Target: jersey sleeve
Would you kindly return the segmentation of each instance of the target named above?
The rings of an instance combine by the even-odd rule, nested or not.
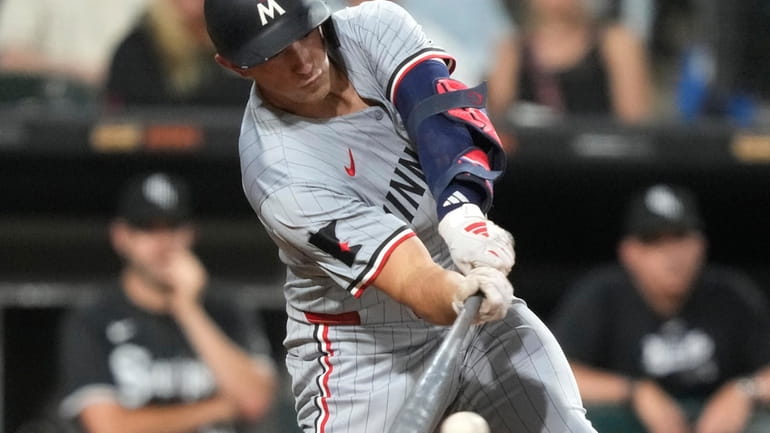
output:
[[[381,208],[369,205],[358,199],[321,186],[292,184],[269,195],[261,204],[259,215],[268,233],[280,247],[283,261],[300,277],[311,279],[328,278],[355,297],[360,297],[381,271],[390,255],[400,243],[416,234],[405,223]],[[318,275],[318,268],[322,269],[323,275]]]
[[[106,338],[99,338],[99,332],[103,332],[105,328],[89,323],[89,316],[80,310],[68,314],[61,329],[59,366],[64,396],[60,406],[60,413],[67,418],[74,418],[93,400],[118,400],[116,387],[108,366],[109,358],[106,346]]]
[[[354,8],[348,8],[334,21],[339,27],[340,40],[344,51],[355,53],[348,57],[350,63],[346,65],[354,77],[362,80],[371,79],[380,86],[383,93],[391,102],[392,88],[396,86],[400,77],[415,65],[428,58],[444,59],[450,70],[454,70],[455,62],[454,58],[432,42],[412,16],[400,6],[391,1],[373,1],[364,3]]]

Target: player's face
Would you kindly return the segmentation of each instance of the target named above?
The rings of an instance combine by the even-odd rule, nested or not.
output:
[[[320,103],[329,95],[331,87],[331,78],[329,62],[320,30],[316,28],[301,39],[296,41],[266,62],[249,69],[244,75],[254,79],[260,90],[261,95],[264,100],[278,107],[293,113],[301,113],[306,112],[308,108]]]
[[[627,241],[624,247],[626,250],[623,254],[624,262],[631,270],[634,276],[650,295],[664,297],[680,297],[687,293],[701,266],[705,253],[705,241],[701,235],[696,233],[690,233],[682,235],[668,235],[649,242],[634,240]]]
[[[114,225],[112,233],[113,244],[117,252],[125,259],[129,266],[147,276],[154,277],[158,279],[171,260],[174,255],[191,247],[194,237],[194,231],[191,226],[185,225],[176,227],[162,226],[147,228],[137,228],[127,224],[120,222]]]

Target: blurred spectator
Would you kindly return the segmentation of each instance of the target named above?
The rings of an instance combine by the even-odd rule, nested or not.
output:
[[[548,119],[558,115],[611,116],[626,122],[638,122],[648,117],[651,109],[652,87],[646,49],[640,38],[632,31],[615,21],[609,22],[598,17],[598,10],[590,9],[588,0],[524,0],[511,4],[514,19],[520,27],[516,35],[504,38],[499,45],[489,80],[489,111],[496,118],[511,113],[522,115],[535,113]]]
[[[618,246],[619,264],[597,269],[574,286],[555,313],[552,327],[571,363],[590,418],[599,432],[711,433],[770,432],[770,414],[760,406],[770,403],[770,309],[763,295],[745,275],[734,270],[706,263],[706,240],[694,197],[686,189],[656,184],[631,201],[627,213],[624,236]]]
[[[728,2],[709,0],[691,0],[694,28],[680,56],[679,80],[677,90],[677,106],[684,119],[690,121],[705,118],[719,118],[728,120],[739,126],[751,126],[756,122],[757,108],[761,100],[770,101],[770,63],[767,54],[770,49],[770,2],[763,0],[740,0]]]
[[[249,95],[250,83],[218,66],[213,59],[215,52],[206,30],[202,0],[150,0],[147,13],[136,28],[119,46],[112,61],[107,82],[107,105],[113,108],[134,105],[163,105],[244,106]]]
[[[510,22],[499,0],[475,0],[471,8],[466,0],[392,0],[401,5],[417,19],[426,35],[434,41],[435,45],[445,50],[458,61],[452,77],[472,87],[486,79],[491,61],[491,53],[497,40],[510,29]],[[354,6],[368,0],[345,0],[343,5]],[[330,1],[331,6],[336,2]]]
[[[434,40],[437,46],[442,47],[456,58],[457,66],[451,77],[459,80],[472,87],[487,79],[492,62],[496,43],[504,35],[510,32],[511,22],[499,0],[475,0],[470,8],[466,0],[400,0],[399,2],[420,22],[426,34]]]
[[[243,311],[222,297],[215,298],[207,294],[208,278],[204,268],[191,250],[194,236],[188,191],[181,180],[160,172],[131,181],[123,193],[116,218],[109,229],[114,250],[125,260],[123,271],[113,287],[94,305],[71,313],[63,328],[61,356],[65,398],[61,401],[60,412],[88,433],[113,432],[236,432],[239,420],[260,420],[272,403],[276,389],[276,371],[268,352],[268,340]]]
[[[615,17],[643,40],[648,47],[653,36],[652,33],[655,16],[657,12],[656,0],[608,0],[608,9],[607,14]]]
[[[58,79],[59,87],[69,86],[78,87],[95,95],[97,90],[102,86],[108,64],[115,47],[133,25],[144,7],[146,0],[1,0],[0,5],[0,99],[9,100],[12,92],[25,92],[20,87],[26,77],[30,92],[37,92],[49,81]],[[32,83],[43,83],[40,87]]]

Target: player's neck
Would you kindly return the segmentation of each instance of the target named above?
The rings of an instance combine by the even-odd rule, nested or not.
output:
[[[327,114],[332,114],[327,117],[334,117],[357,112],[367,108],[368,104],[363,100],[347,77],[339,73],[339,78],[333,82],[331,90],[326,99],[328,106]]]
[[[267,100],[267,102],[283,110],[299,116],[317,119],[325,119],[332,118],[361,111],[369,106],[359,94],[346,75],[339,70],[334,66],[330,66],[330,85],[328,93],[320,100],[308,103],[292,104],[293,103],[284,104],[276,100]]]
[[[677,293],[671,293],[671,291],[657,290],[650,288],[646,288],[642,286],[640,290],[642,296],[646,301],[649,307],[659,315],[663,317],[672,317],[679,313],[682,309],[689,296],[689,291],[681,291]]]
[[[123,271],[121,278],[125,293],[130,302],[143,309],[155,313],[165,313],[167,309],[167,297],[160,287],[156,287],[143,276],[129,268]]]

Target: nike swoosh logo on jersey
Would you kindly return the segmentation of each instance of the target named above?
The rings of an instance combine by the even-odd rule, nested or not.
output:
[[[352,177],[354,177],[356,173],[356,170],[355,163],[351,149],[348,150],[350,164],[349,166],[345,166],[345,170],[348,175]]]

